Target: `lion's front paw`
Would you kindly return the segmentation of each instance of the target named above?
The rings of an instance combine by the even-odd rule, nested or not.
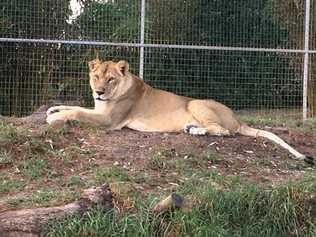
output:
[[[62,106],[54,106],[49,108],[46,113],[47,115],[48,116],[53,114],[56,113],[66,110],[71,110],[71,109],[70,107],[61,105]]]
[[[67,107],[59,106],[50,108],[47,112],[48,116],[47,116],[46,120],[48,124],[64,123],[64,122],[72,120],[79,120],[79,112],[80,111],[76,110],[67,109]],[[60,109],[62,109],[58,112],[56,111]]]
[[[61,106],[52,106],[54,107],[50,107],[46,112],[47,117],[48,116],[52,115],[52,114],[60,111],[59,107]]]
[[[67,121],[67,117],[62,114],[63,113],[58,112],[54,112],[50,114],[49,114],[46,119],[46,122],[51,125],[52,124],[58,124],[63,123]]]

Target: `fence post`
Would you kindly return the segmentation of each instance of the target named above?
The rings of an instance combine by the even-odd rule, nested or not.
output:
[[[309,39],[310,19],[310,9],[311,7],[310,0],[306,0],[305,5],[305,33],[304,35],[305,39],[304,44],[304,62],[303,81],[303,120],[306,120],[307,118],[307,104],[308,90],[308,86],[309,66]]]
[[[142,80],[143,79],[144,65],[144,48],[143,43],[144,45],[145,27],[145,0],[141,0],[141,11],[140,28],[140,43],[142,46],[140,48],[140,54],[139,71],[139,76]]]

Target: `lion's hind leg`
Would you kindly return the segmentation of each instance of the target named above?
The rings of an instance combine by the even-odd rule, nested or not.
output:
[[[200,124],[200,126],[196,126],[188,130],[190,134],[198,133],[197,131],[201,131],[200,133],[204,133],[203,135],[207,134],[211,135],[220,136],[226,136],[231,134],[229,130],[223,126],[224,122],[222,121],[221,117],[216,114],[216,110],[212,108],[213,104],[206,100],[192,100],[188,105],[188,110],[192,115],[196,121]],[[225,114],[225,111],[229,117],[230,115],[230,111],[225,108],[227,107],[223,107],[223,109],[222,109]],[[221,104],[217,103],[214,105],[218,106],[222,106]],[[236,124],[237,126],[237,121]],[[200,135],[202,134],[197,134]]]
[[[184,128],[184,132],[185,132],[192,135],[207,135],[205,134],[220,136],[225,136],[230,135],[230,132],[226,129],[217,124],[213,124],[208,126],[209,127],[200,127],[196,125],[192,124],[188,123],[190,124],[186,124]]]
[[[214,123],[212,124],[208,124],[208,126],[206,128],[208,132],[208,134],[218,136],[228,136],[230,135],[230,131],[224,128],[218,124]]]
[[[205,128],[200,127],[194,124],[189,123],[184,126],[184,132],[192,135],[206,135],[207,131],[207,129]]]

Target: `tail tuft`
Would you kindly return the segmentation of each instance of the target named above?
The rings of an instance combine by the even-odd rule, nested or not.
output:
[[[315,159],[314,158],[310,156],[306,156],[304,159],[305,162],[310,165],[313,166],[315,165]]]

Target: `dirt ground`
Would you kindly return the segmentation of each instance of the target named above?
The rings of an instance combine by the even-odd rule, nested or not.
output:
[[[238,135],[230,137],[199,136],[197,137],[182,133],[144,133],[135,131],[128,129],[124,129],[120,131],[105,132],[99,131],[97,136],[90,134],[80,140],[80,132],[76,135],[84,148],[92,146],[96,148],[99,162],[103,165],[110,165],[117,161],[123,166],[128,164],[131,170],[145,168],[148,158],[152,156],[154,152],[168,150],[173,152],[170,158],[185,159],[185,156],[192,155],[206,155],[210,153],[216,156],[215,160],[209,160],[207,168],[216,170],[224,175],[239,175],[256,182],[267,182],[271,184],[280,182],[294,178],[299,177],[309,165],[304,164],[303,162],[293,161],[288,152],[272,143],[262,138],[256,139]],[[283,131],[268,129],[278,135],[301,152],[312,156],[316,156],[316,133],[306,132],[291,129]]]
[[[193,136],[182,133],[146,133],[125,129],[118,131],[105,131],[97,127],[88,127],[78,124],[69,125],[61,131],[50,133],[47,125],[40,125],[36,122],[23,125],[15,125],[26,130],[26,140],[14,142],[0,146],[1,150],[10,153],[12,157],[12,161],[0,164],[0,173],[4,174],[7,180],[22,180],[26,184],[22,187],[0,192],[0,212],[10,209],[17,209],[24,205],[12,205],[11,198],[25,198],[43,187],[58,190],[70,188],[68,181],[70,177],[79,177],[80,181],[76,187],[79,191],[83,186],[94,184],[95,170],[112,167],[118,167],[122,170],[137,183],[136,188],[140,192],[155,191],[175,185],[179,182],[181,170],[166,168],[169,160],[184,162],[188,159],[195,160],[192,164],[192,172],[199,170],[206,172],[216,172],[224,176],[237,176],[247,181],[265,185],[275,185],[304,177],[306,172],[313,172],[314,168],[302,162],[292,160],[287,151],[264,139],[258,139],[242,136],[223,137],[205,136]],[[259,125],[258,127],[274,132],[302,153],[316,157],[316,132],[306,129],[277,127],[272,128]],[[49,167],[43,168],[45,173],[39,173],[40,179],[34,178],[28,179],[23,172],[25,162],[34,154],[49,163]],[[52,200],[48,202],[39,203],[33,202],[25,206],[44,206],[58,204],[69,201],[67,198]],[[158,154],[163,162],[149,166],[148,161]],[[33,136],[37,138],[36,142],[27,139]],[[67,156],[60,156],[67,151]],[[147,180],[149,176],[154,178]]]

